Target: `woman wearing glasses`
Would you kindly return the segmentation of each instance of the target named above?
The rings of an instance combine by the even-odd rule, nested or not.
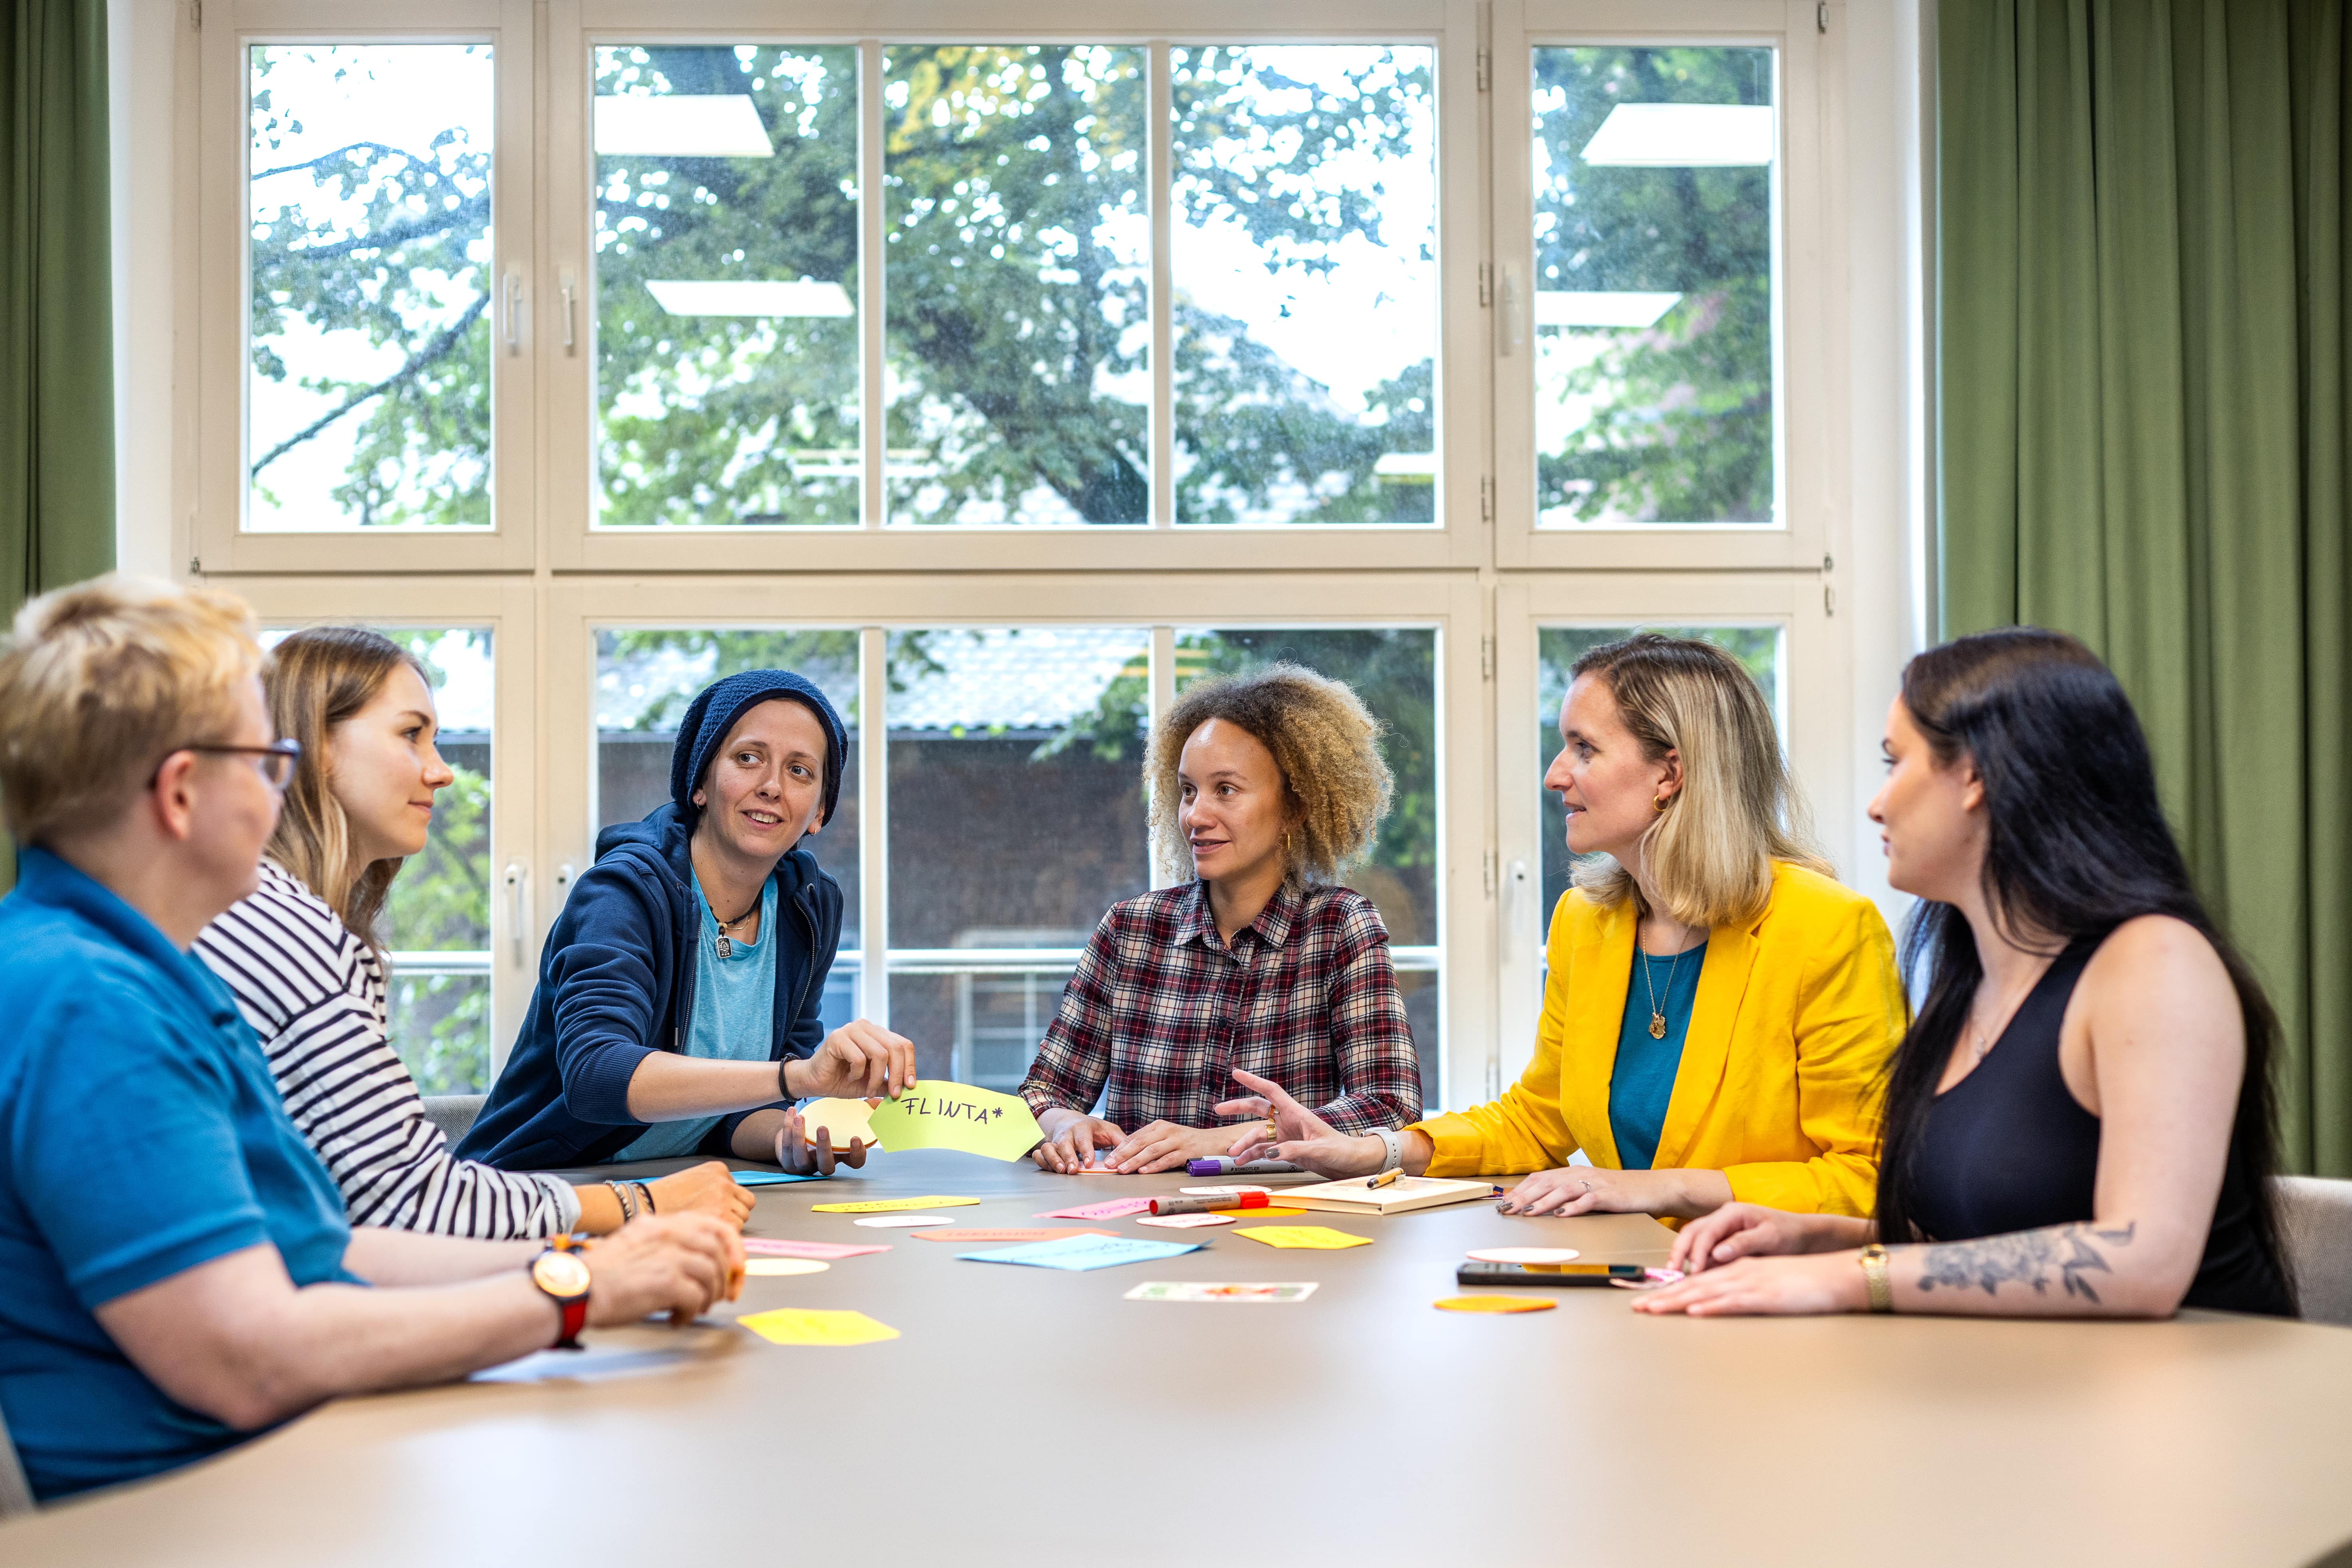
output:
[[[697,1315],[727,1292],[743,1255],[732,1228],[705,1214],[666,1215],[578,1251],[352,1226],[334,1182],[294,1127],[233,999],[188,949],[207,923],[256,889],[258,862],[278,822],[286,752],[275,747],[251,613],[232,595],[104,577],[40,597],[23,608],[0,655],[0,805],[20,849],[20,878],[0,914],[0,1406],[35,1495],[48,1500],[192,1463],[333,1396],[449,1380],[573,1338],[583,1326],[634,1323],[656,1311]],[[138,1179],[92,1180],[93,1152],[121,1146],[127,1127],[137,1139]]]
[[[425,846],[436,796],[455,776],[436,750],[436,708],[421,663],[388,637],[361,627],[322,626],[294,633],[278,647],[266,687],[281,748],[264,765],[287,772],[285,802],[253,892],[219,916],[197,939],[195,952],[227,986],[261,1041],[289,1115],[336,1181],[352,1222],[491,1239],[615,1230],[641,1201],[659,1214],[700,1209],[740,1225],[752,1200],[718,1161],[638,1185],[574,1185],[551,1176],[506,1172],[455,1155],[387,1037],[385,980],[377,927],[394,878]]]

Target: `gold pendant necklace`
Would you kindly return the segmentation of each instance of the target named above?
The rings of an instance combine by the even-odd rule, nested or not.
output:
[[[1667,1030],[1667,1020],[1658,1003],[1654,986],[1654,975],[1650,955],[1639,949],[1637,941],[1637,954],[1640,958],[1651,1002],[1651,1016],[1648,1031],[1653,1039],[1664,1039]],[[1678,952],[1670,965],[1668,995],[1672,997],[1674,983],[1682,952]]]

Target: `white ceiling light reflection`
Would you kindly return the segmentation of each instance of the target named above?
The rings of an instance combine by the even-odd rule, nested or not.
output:
[[[600,95],[594,99],[594,149],[599,155],[676,157],[706,156],[771,157],[774,150],[751,97],[734,95]]]
[[[1535,321],[1538,327],[1645,329],[1654,325],[1683,298],[1679,292],[1538,290],[1536,295]]]
[[[1773,162],[1776,135],[1774,110],[1770,106],[1686,104],[1622,104],[1613,109],[1582,151],[1583,162],[1597,166],[1675,167],[1764,165]]]
[[[844,286],[836,282],[807,280],[648,280],[645,286],[667,313],[677,316],[793,317],[845,318],[854,316],[856,308]]]

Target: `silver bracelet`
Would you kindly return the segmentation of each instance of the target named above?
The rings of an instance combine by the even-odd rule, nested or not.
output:
[[[622,1212],[625,1225],[636,1217],[636,1203],[635,1195],[629,1189],[629,1184],[615,1180],[608,1180],[605,1184],[614,1194]]]
[[[1382,1172],[1402,1167],[1403,1154],[1403,1143],[1401,1132],[1391,1130],[1382,1129],[1377,1131],[1376,1135],[1382,1141],[1384,1147],[1384,1162],[1381,1167]]]

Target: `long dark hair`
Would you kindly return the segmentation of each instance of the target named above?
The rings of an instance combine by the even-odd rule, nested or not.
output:
[[[1901,700],[1940,767],[1967,755],[1984,785],[1987,839],[1981,882],[2002,934],[2054,954],[2078,941],[2097,942],[2127,920],[2152,913],[2174,917],[2202,932],[2226,965],[2244,1017],[2244,1065],[2224,1181],[2244,1194],[2260,1248],[2275,1276],[2286,1282],[2273,1193],[2277,1151],[2271,1063],[2278,1037],[2278,1020],[2249,967],[2206,912],[2164,816],[2144,734],[2121,684],[2092,651],[2071,636],[2022,626],[1966,637],[1916,656],[1904,670]],[[1905,936],[1905,972],[1932,963],[1928,990],[1888,1070],[1876,1214],[1880,1236],[1893,1241],[1912,1237],[1914,1157],[1936,1089],[1964,1026],[1983,968],[1969,925],[1956,905],[1922,900]]]

